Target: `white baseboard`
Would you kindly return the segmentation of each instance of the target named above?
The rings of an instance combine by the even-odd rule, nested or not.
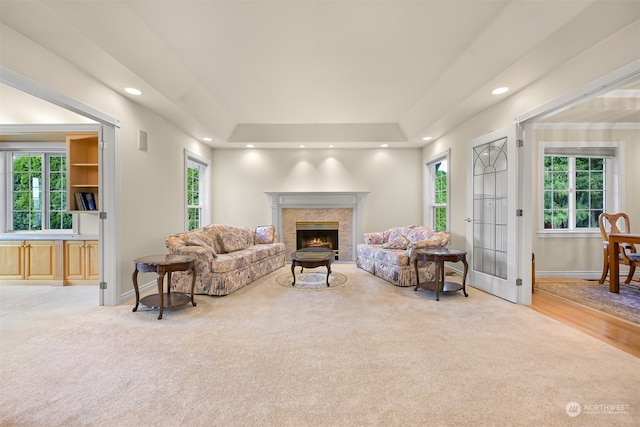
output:
[[[146,292],[153,289],[157,289],[157,280],[153,280],[139,286],[139,292],[141,296]],[[121,304],[133,299],[135,304],[135,290],[131,289],[130,291],[121,294],[119,304]]]

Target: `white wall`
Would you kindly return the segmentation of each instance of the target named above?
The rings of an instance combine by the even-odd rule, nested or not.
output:
[[[420,224],[422,216],[421,195],[422,190],[420,156],[420,149],[372,149],[368,150],[334,149],[321,150],[299,149],[266,150],[262,149],[215,149],[213,156],[212,170],[213,184],[213,222],[253,227],[258,225],[271,223],[271,205],[265,192],[298,191],[368,191],[363,217],[363,231],[380,231],[398,225]],[[356,236],[359,242],[361,236]]]
[[[120,294],[126,294],[132,290],[131,275],[134,267],[133,260],[139,256],[167,252],[163,241],[167,235],[184,230],[184,165],[183,150],[187,149],[210,161],[212,156],[211,148],[194,139],[163,119],[100,83],[56,56],[2,24],[0,43],[2,65],[53,90],[79,101],[120,120],[116,143],[116,158],[117,212],[107,212],[118,216],[120,228],[115,236],[119,244],[118,263]],[[35,123],[42,123],[42,118],[36,111],[43,101],[32,98],[31,104],[23,106],[24,110],[15,109],[15,116],[22,121],[27,117],[33,117]],[[148,152],[137,151],[137,141],[139,128],[148,132]],[[151,275],[141,275],[140,282],[155,280]],[[2,106],[3,121],[7,117]]]
[[[452,247],[465,247],[466,223],[463,219],[469,215],[466,209],[467,144],[473,138],[513,124],[515,118],[566,95],[575,90],[640,58],[640,20],[634,23],[589,49],[528,87],[512,95],[496,106],[486,110],[425,147],[422,152],[423,162],[446,149],[451,148],[451,217]],[[533,251],[536,255],[536,272],[543,275],[545,271],[557,273],[558,271],[601,272],[602,264],[601,238],[591,239],[589,245],[582,245],[582,242],[571,239],[558,239],[539,241],[536,235],[532,235],[533,243]],[[640,218],[640,208],[636,191],[632,185],[628,185],[624,205],[632,218]],[[640,180],[636,159],[628,157],[625,181],[631,183]],[[627,152],[633,155],[638,155],[638,146]],[[636,138],[628,144],[640,144],[640,138]],[[537,209],[535,194],[532,193],[534,203],[533,210]],[[549,245],[553,245],[554,250],[549,252]],[[566,256],[572,253],[576,256]]]

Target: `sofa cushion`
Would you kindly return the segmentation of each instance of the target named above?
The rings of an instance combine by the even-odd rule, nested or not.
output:
[[[267,226],[260,226],[256,227],[255,236],[255,244],[267,244],[274,243],[276,236],[275,228],[272,224]]]
[[[235,252],[219,255],[211,264],[211,270],[216,273],[224,273],[243,269],[247,267],[251,264],[251,253],[244,250],[240,250]]]
[[[358,244],[357,249],[358,256],[362,256],[363,258],[367,258],[374,259],[375,257],[375,253],[381,249],[381,245]]]
[[[410,258],[407,254],[407,250],[383,249],[377,251],[374,255],[375,260],[384,264],[390,264],[402,266],[409,266]]]
[[[383,244],[382,247],[386,249],[406,249],[410,243],[408,239],[403,235],[401,235]]]

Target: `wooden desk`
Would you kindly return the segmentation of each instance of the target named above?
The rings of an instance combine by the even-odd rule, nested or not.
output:
[[[455,249],[439,248],[434,248],[430,249],[420,249],[416,250],[415,255],[414,266],[416,274],[416,286],[414,290],[416,291],[420,288],[435,291],[436,301],[439,301],[439,292],[453,292],[461,290],[465,297],[469,297],[466,291],[466,280],[468,269],[468,264],[466,260],[466,256],[467,252]],[[462,262],[464,266],[464,272],[462,284],[453,283],[445,280],[444,269],[444,261],[449,262]],[[419,283],[418,261],[432,261],[436,263],[436,277],[434,282],[429,282]]]
[[[190,256],[176,255],[152,255],[138,258],[134,260],[135,268],[132,278],[136,297],[136,302],[132,311],[136,312],[140,303],[150,307],[159,307],[159,313],[158,319],[162,319],[164,308],[172,308],[184,305],[189,302],[196,306],[194,298],[194,288],[196,277],[195,258]],[[190,269],[192,273],[192,283],[190,296],[183,293],[175,292],[171,294],[171,276],[173,271],[185,271]],[[138,284],[137,280],[138,272],[157,272],[157,282],[158,294],[150,295],[140,299]],[[166,294],[163,289],[164,278],[167,274],[168,281]]]
[[[620,243],[640,244],[640,234],[618,233],[611,233],[609,236],[609,241],[608,245],[609,249],[610,283],[610,292],[615,293],[619,293],[619,247]]]

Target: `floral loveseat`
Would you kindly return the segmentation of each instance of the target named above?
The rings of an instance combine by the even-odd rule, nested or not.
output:
[[[229,294],[259,278],[285,265],[285,244],[277,242],[278,236],[273,226],[257,227],[255,231],[248,228],[214,224],[191,231],[167,236],[165,242],[170,254],[190,255],[196,257],[195,264],[197,275],[194,292],[198,294],[216,295],[220,296]],[[180,292],[190,292],[191,280],[191,272],[173,272],[171,289]]]
[[[415,250],[421,248],[430,248],[444,247],[450,242],[450,234],[446,232],[437,232],[429,228],[422,226],[413,225],[404,227],[394,227],[383,232],[364,233],[364,243],[357,246],[356,266],[398,286],[407,287],[416,285],[416,278],[414,264],[415,257],[413,255]],[[421,282],[435,280],[435,263],[419,261],[418,268]]]

